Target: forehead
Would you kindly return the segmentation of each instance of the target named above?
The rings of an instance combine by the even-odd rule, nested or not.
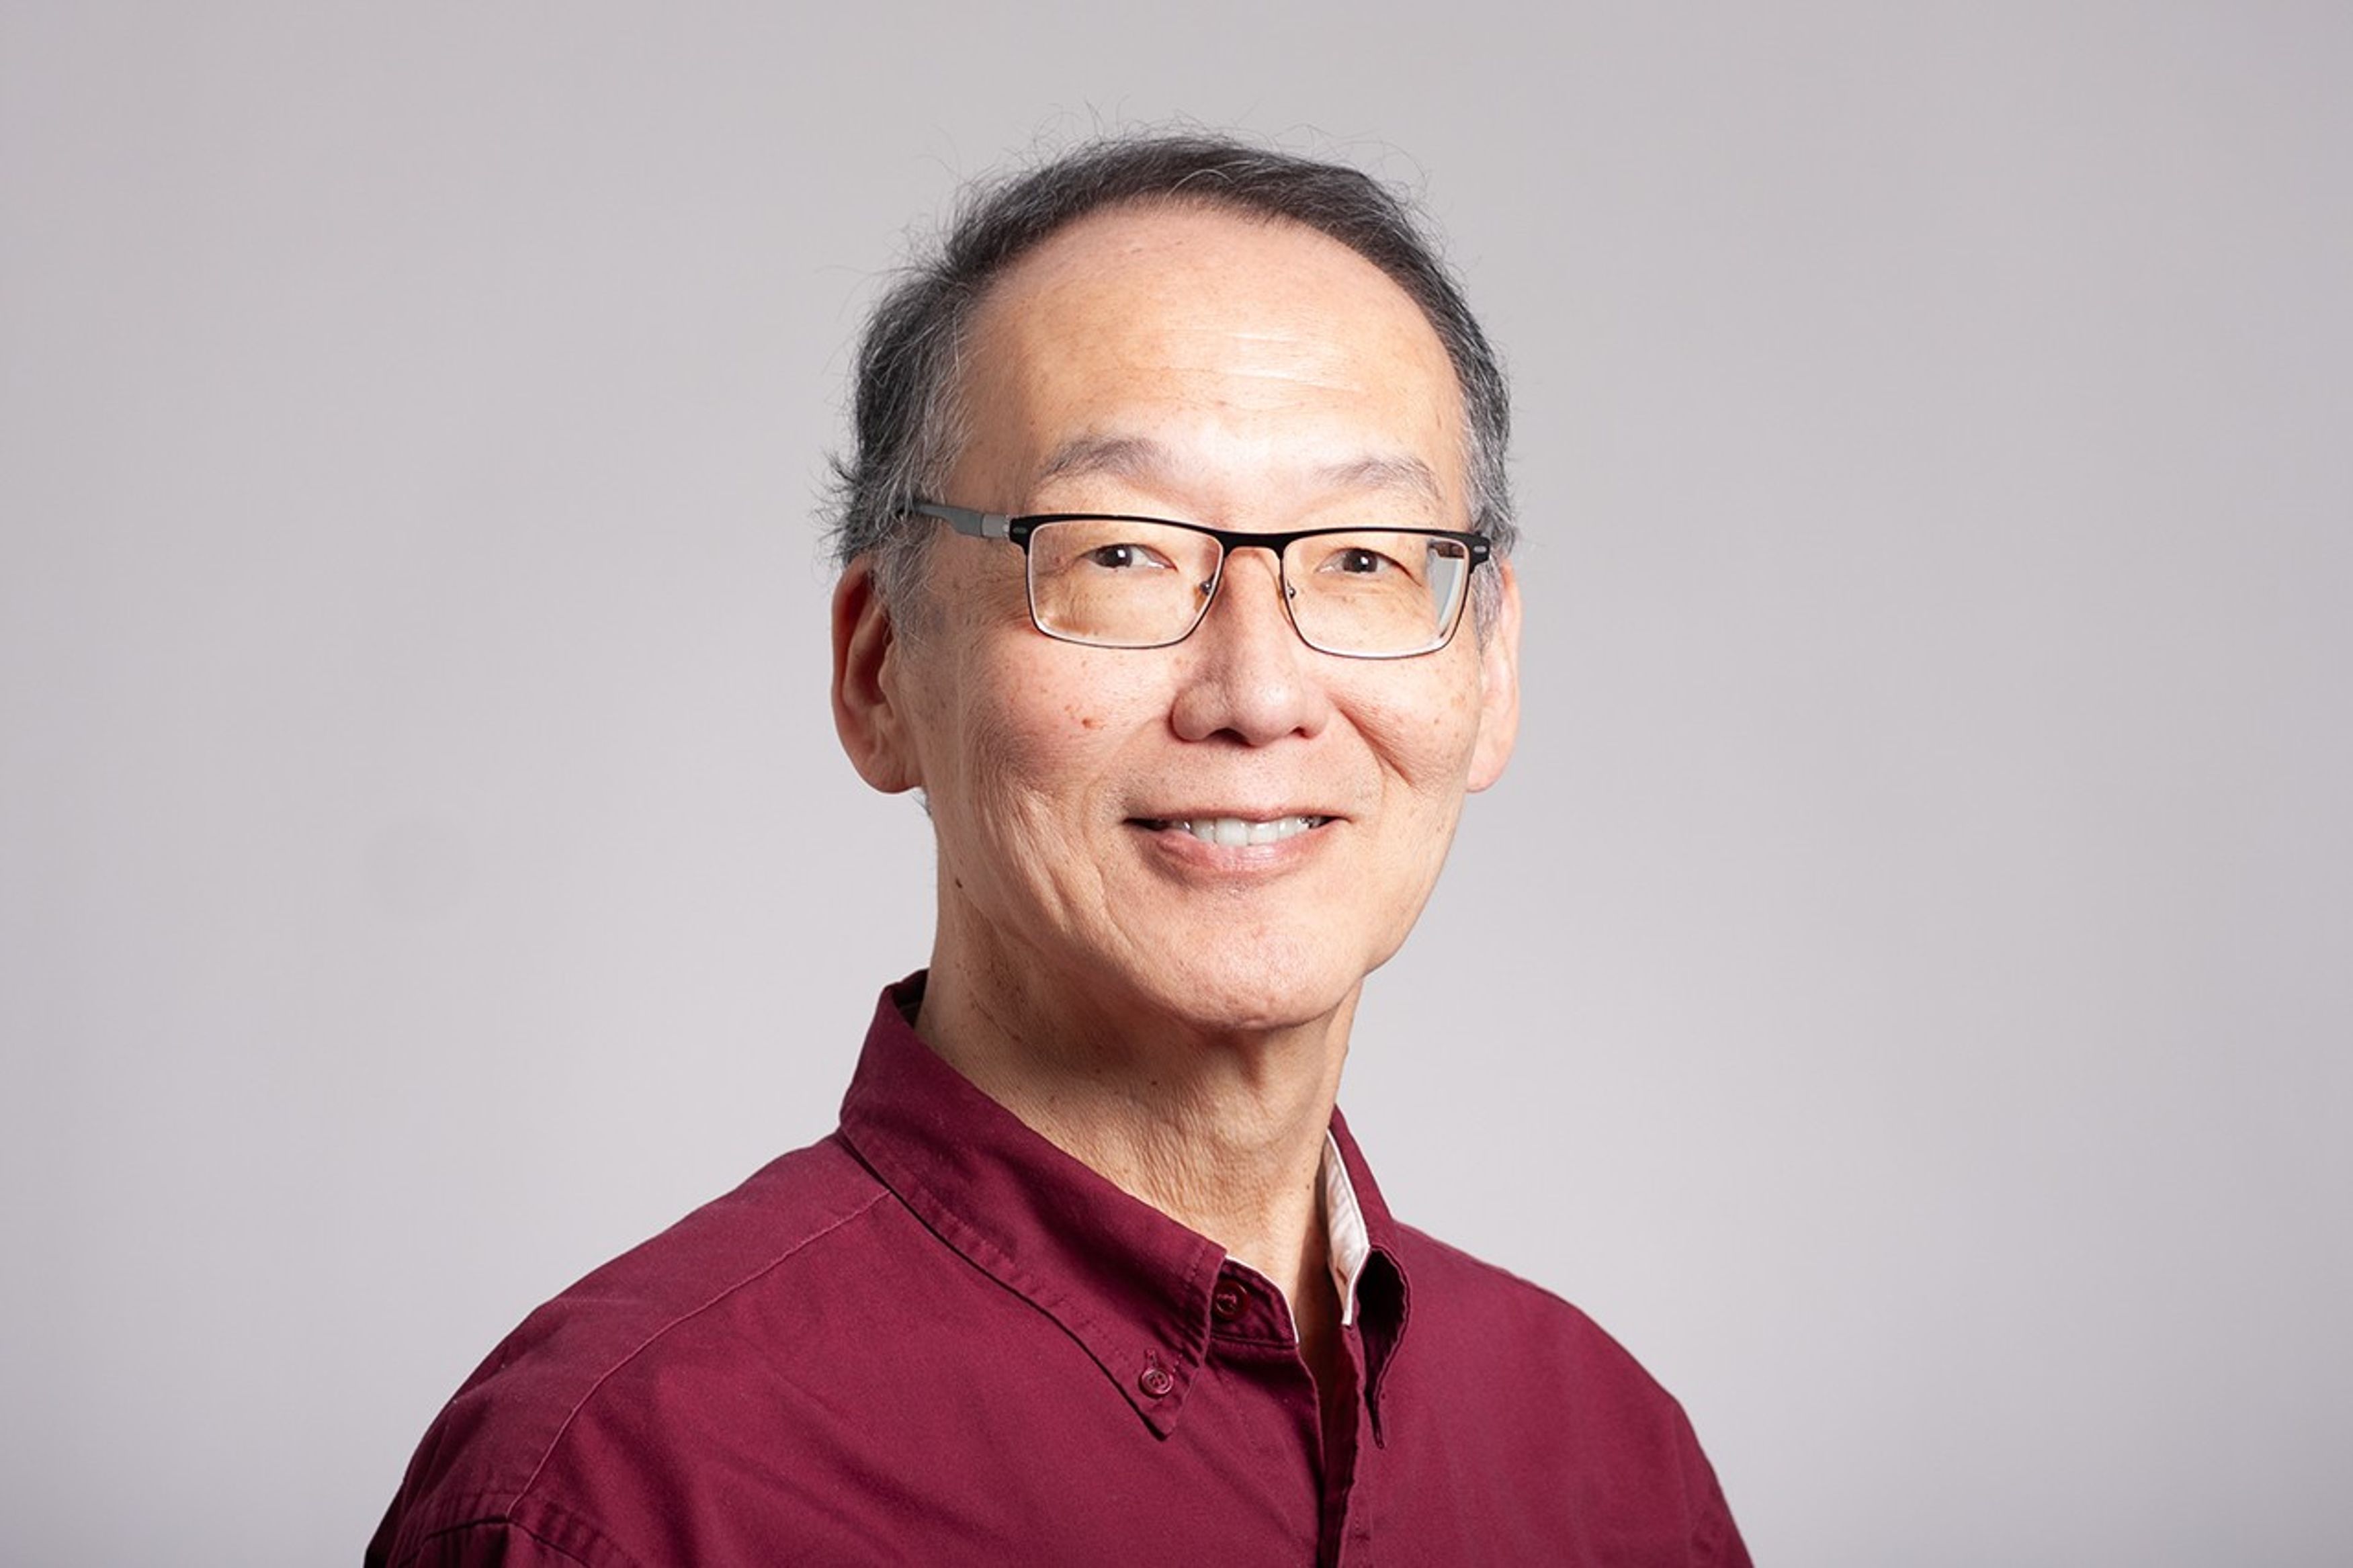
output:
[[[1464,424],[1459,384],[1443,345],[1419,306],[1382,271],[1343,244],[1303,226],[1204,205],[1118,208],[1073,222],[1015,264],[995,284],[974,321],[964,377],[967,445],[958,475],[990,486],[1004,505],[1022,505],[1049,479],[1103,473],[1136,479],[1147,469],[1186,470],[1176,477],[1213,478],[1217,468],[1247,470],[1260,486],[1293,473],[1389,480],[1423,473],[1450,511],[1462,508]]]

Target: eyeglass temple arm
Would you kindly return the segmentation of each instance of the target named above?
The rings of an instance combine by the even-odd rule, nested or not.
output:
[[[928,516],[948,522],[956,532],[984,539],[1006,540],[1010,537],[1010,516],[939,503],[918,500],[906,509],[912,514]]]

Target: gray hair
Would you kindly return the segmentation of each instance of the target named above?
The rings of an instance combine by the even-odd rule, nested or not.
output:
[[[916,499],[961,500],[934,493],[961,445],[960,364],[972,321],[996,278],[1060,228],[1095,211],[1130,203],[1196,204],[1305,226],[1344,244],[1379,268],[1419,306],[1448,353],[1464,397],[1472,524],[1505,556],[1515,538],[1505,464],[1509,433],[1509,391],[1499,363],[1428,227],[1399,195],[1356,168],[1295,156],[1219,134],[1143,133],[1089,142],[1039,167],[980,184],[966,194],[935,248],[911,265],[873,310],[857,353],[851,454],[835,458],[833,547],[839,564],[871,552],[884,602],[906,609],[934,528],[905,512]],[[1477,618],[1483,628],[1495,599],[1493,574],[1480,574]]]

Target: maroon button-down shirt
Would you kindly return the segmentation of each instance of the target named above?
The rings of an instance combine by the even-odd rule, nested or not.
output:
[[[464,1384],[431,1426],[366,1556],[370,1564],[1747,1564],[1747,1556],[1683,1413],[1620,1348],[1560,1300],[1394,1221],[1339,1118],[1332,1129],[1372,1245],[1345,1339],[1353,1421],[1326,1449],[1317,1395],[1280,1292],[1260,1275],[1053,1147],[940,1060],[910,1028],[921,977],[883,995],[834,1135],[771,1163],[739,1188],[591,1275],[530,1316]]]

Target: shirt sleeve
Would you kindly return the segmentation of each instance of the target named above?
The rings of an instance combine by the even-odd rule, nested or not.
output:
[[[512,1521],[500,1520],[475,1522],[434,1534],[420,1544],[416,1555],[400,1560],[399,1568],[640,1568],[636,1560],[594,1537],[567,1531],[563,1544]]]
[[[1694,1511],[1696,1519],[1691,1540],[1690,1558],[1695,1568],[1752,1568],[1752,1561],[1710,1463],[1702,1450],[1686,1417],[1683,1423],[1689,1470],[1698,1483]]]

